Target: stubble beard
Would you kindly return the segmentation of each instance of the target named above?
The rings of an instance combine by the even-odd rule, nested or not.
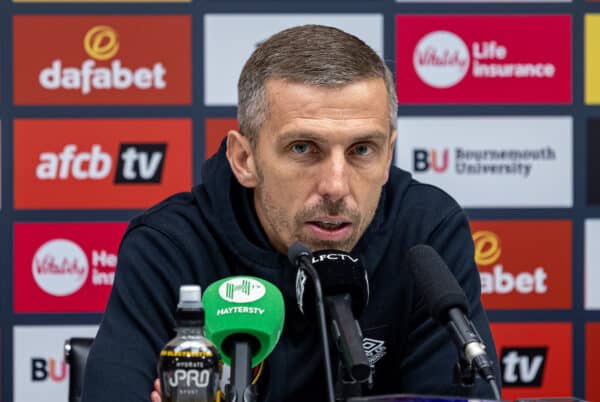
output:
[[[325,198],[315,206],[303,208],[295,214],[291,223],[288,221],[286,211],[274,202],[274,195],[265,190],[264,177],[261,170],[257,167],[258,184],[254,190],[262,207],[262,214],[271,232],[280,236],[285,233],[291,234],[291,239],[287,240],[280,237],[276,239],[269,239],[273,246],[278,249],[277,244],[273,244],[274,240],[287,243],[282,245],[286,250],[294,242],[299,241],[306,245],[313,251],[328,249],[334,249],[349,252],[353,249],[372,220],[375,214],[377,203],[367,212],[367,216],[362,216],[359,210],[347,208],[344,200],[331,201]],[[303,231],[305,222],[309,221],[313,218],[325,215],[341,215],[351,220],[352,232],[348,238],[340,241],[318,239],[309,235]],[[379,201],[380,193],[377,198]]]

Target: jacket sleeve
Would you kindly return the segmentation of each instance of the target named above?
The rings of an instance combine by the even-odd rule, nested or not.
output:
[[[133,229],[129,229],[122,242],[119,253],[115,280],[101,324],[88,358],[85,372],[82,402],[149,402],[154,380],[157,376],[156,365],[159,352],[174,334],[173,328],[175,324],[173,314],[175,309],[180,281],[179,269],[187,264],[177,246],[165,235],[155,229],[145,226],[139,226]]]
[[[457,386],[454,377],[454,369],[458,359],[457,348],[447,330],[430,318],[419,295],[415,294],[410,326],[411,330],[404,348],[406,352],[401,363],[402,392],[435,395],[460,395],[471,397],[495,399],[491,389],[485,381],[478,377],[474,387],[466,388]],[[458,206],[434,228],[429,237],[428,242],[442,257],[458,281],[468,299],[471,319],[484,341],[488,355],[493,363],[498,386],[500,386],[499,369],[495,347],[490,331],[488,319],[480,300],[481,288],[478,270],[474,261],[474,249],[470,230],[466,214]]]

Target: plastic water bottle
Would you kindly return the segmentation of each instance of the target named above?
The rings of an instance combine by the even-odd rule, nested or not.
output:
[[[176,313],[176,337],[167,343],[160,353],[157,368],[161,386],[162,402],[217,402],[218,387],[221,375],[222,362],[214,344],[204,337],[204,311],[201,299],[201,287],[196,285],[182,285],[180,289],[180,298]]]

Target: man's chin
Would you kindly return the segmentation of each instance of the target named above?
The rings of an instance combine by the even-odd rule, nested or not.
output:
[[[346,252],[350,252],[354,247],[356,243],[355,239],[337,240],[330,240],[311,238],[306,238],[298,240],[307,246],[313,252],[322,250],[326,250],[330,249],[343,251]]]

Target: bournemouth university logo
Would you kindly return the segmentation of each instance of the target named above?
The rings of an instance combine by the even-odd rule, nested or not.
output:
[[[63,15],[57,16],[22,15],[14,17],[14,99],[16,105],[98,104],[189,104],[191,100],[191,20],[189,16],[177,15],[98,15]]]
[[[419,104],[464,103],[568,103],[572,102],[571,85],[571,17],[567,15],[528,15],[526,19],[521,16],[499,15],[402,15],[396,17],[396,76],[400,103]]]
[[[480,221],[473,220],[471,224],[473,229],[473,238],[475,249],[475,261],[479,269],[483,304],[487,307],[500,309],[509,308],[571,308],[571,223],[567,221]]]

